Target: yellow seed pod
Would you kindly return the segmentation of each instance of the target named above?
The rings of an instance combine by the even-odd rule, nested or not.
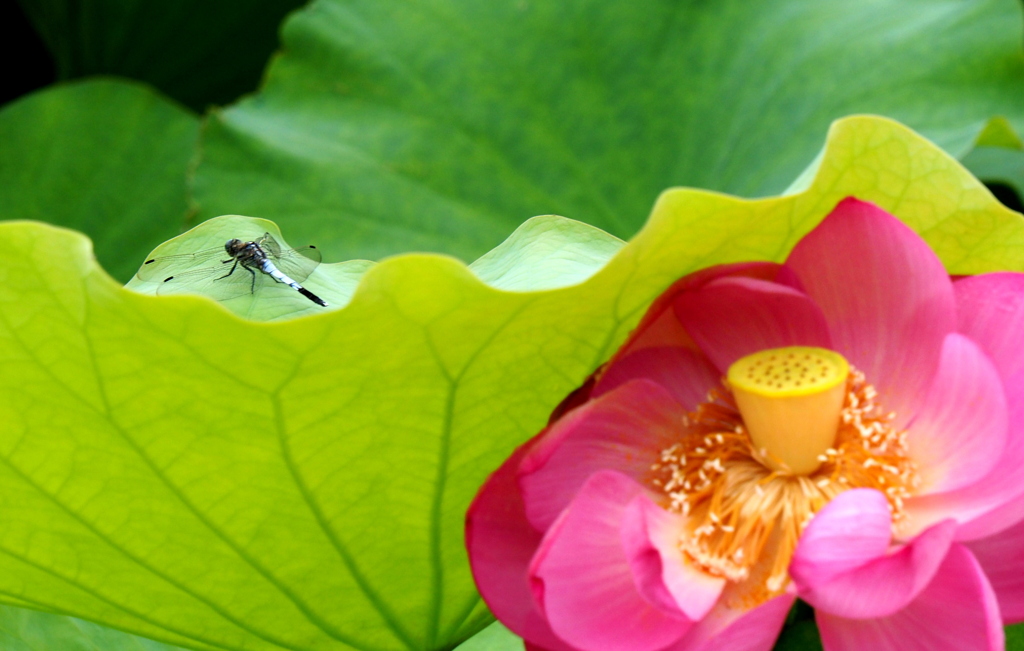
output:
[[[771,468],[795,474],[810,474],[820,465],[819,457],[833,445],[845,396],[849,365],[843,355],[827,349],[797,346],[764,350],[744,357],[732,364],[727,373],[727,379],[754,446],[766,452],[766,464]]]

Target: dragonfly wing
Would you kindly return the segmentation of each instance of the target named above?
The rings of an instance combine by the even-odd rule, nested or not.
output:
[[[282,248],[275,238],[267,231],[256,243],[272,258],[280,257]]]
[[[216,257],[229,257],[222,246],[187,254],[173,255],[153,258],[146,260],[137,273],[139,279],[145,281],[162,281],[167,277],[201,267],[207,267]]]
[[[313,246],[307,246],[296,249],[279,250],[279,255],[270,257],[275,265],[286,275],[300,283],[310,276],[321,262],[320,250]]]
[[[158,286],[156,294],[161,295],[189,293],[204,295],[219,301],[227,300],[248,294],[258,289],[265,280],[263,273],[251,271],[241,265],[231,263],[185,271],[167,278]]]

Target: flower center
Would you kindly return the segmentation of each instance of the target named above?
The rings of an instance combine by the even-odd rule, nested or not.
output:
[[[727,380],[752,441],[766,465],[773,469],[797,475],[808,475],[821,465],[820,457],[835,441],[850,367],[842,355],[825,349],[808,347],[789,347],[765,350],[742,358],[728,368]]]
[[[687,518],[679,547],[699,568],[740,585],[733,593],[746,607],[758,604],[780,592],[788,582],[788,566],[801,533],[814,514],[845,489],[866,487],[879,490],[888,498],[895,528],[904,517],[904,501],[920,483],[914,466],[909,458],[905,432],[891,426],[895,414],[886,412],[876,403],[876,390],[838,354],[818,349],[797,349],[815,352],[801,361],[794,349],[775,349],[748,356],[729,369],[728,379],[683,419],[678,441],[661,452],[649,475],[649,482],[666,497],[662,506]]]

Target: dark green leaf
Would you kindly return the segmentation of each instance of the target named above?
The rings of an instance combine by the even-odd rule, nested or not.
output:
[[[129,279],[146,253],[162,241],[178,233],[187,214],[186,175],[200,124],[190,113],[142,85],[112,80],[93,80],[58,86],[32,94],[0,109],[0,214],[5,219],[34,219],[79,230],[92,237],[97,257],[109,273],[122,280]]]
[[[1019,212],[1024,208],[1024,143],[1011,123],[1003,117],[996,117],[989,121],[976,140],[975,147],[962,158],[962,163],[977,177],[983,181],[1004,204]]]
[[[1006,651],[1024,651],[1024,624],[1016,624],[1005,627],[1006,641]]]
[[[812,620],[804,620],[785,628],[775,646],[773,651],[820,651],[822,646],[817,627]],[[1006,651],[1024,651],[1024,623],[1005,627],[1006,639]]]
[[[255,89],[268,59],[277,46],[278,25],[287,13],[303,4],[303,0],[19,0],[46,42],[56,60],[60,77],[66,79],[98,74],[120,75],[146,82],[196,110],[203,110],[208,104],[223,104]]]
[[[1024,198],[1024,151],[1001,147],[976,147],[961,161],[975,176],[987,183],[1001,184],[1013,189],[1020,198]]]
[[[534,0],[319,0],[284,24],[284,54],[273,63],[263,92],[213,117],[194,186],[202,217],[238,212],[275,220],[293,239],[315,241],[336,258],[377,257],[404,250],[436,250],[471,259],[497,244],[513,227],[535,214],[556,213],[595,225],[623,238],[634,233],[646,217],[651,198],[668,186],[686,185],[752,196],[780,192],[812,157],[830,120],[849,113],[870,112],[894,116],[958,155],[966,151],[991,115],[1006,115],[1018,126],[1024,122],[1024,64],[1021,3],[1016,0],[953,2],[946,0],[781,0],[772,3],[597,0],[542,2]]]
[[[822,646],[818,630],[813,620],[801,620],[785,627],[775,645],[774,651],[822,651]]]
[[[455,651],[523,651],[523,640],[509,631],[501,624],[497,622],[484,629],[458,647]]]
[[[0,606],[0,647],[5,651],[184,651],[179,647],[171,646],[152,640],[135,636],[79,619],[8,606]]]

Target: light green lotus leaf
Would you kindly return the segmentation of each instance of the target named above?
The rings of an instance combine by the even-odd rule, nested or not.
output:
[[[589,225],[557,216],[538,216],[530,219],[521,226],[503,243],[471,264],[469,268],[482,280],[493,287],[509,291],[534,291],[564,287],[584,281],[601,268],[624,244],[621,240]]]
[[[256,320],[273,320],[323,312],[327,309],[337,309],[348,303],[361,277],[373,263],[361,259],[330,264],[320,264],[307,279],[301,281],[302,285],[330,304],[328,308],[316,305],[287,286],[270,281],[259,288],[259,293],[233,298],[223,302],[224,306],[243,317]],[[292,248],[273,222],[249,217],[230,215],[209,220],[187,232],[160,245],[147,256],[147,260],[157,259],[163,256],[174,256],[212,249],[217,249],[221,253],[204,265],[192,267],[185,266],[182,270],[206,268],[211,265],[224,270],[212,275],[226,274],[230,267],[221,261],[231,259],[223,250],[228,239],[255,240],[269,232],[284,248]],[[136,276],[125,286],[141,293],[155,295],[167,288],[162,288],[164,277],[143,280]],[[137,264],[145,264],[138,259]]]
[[[533,291],[562,287],[584,281],[603,266],[624,244],[621,240],[589,225],[556,216],[539,216],[526,221],[504,243],[469,266],[479,278],[493,287],[513,291]],[[222,303],[228,309],[245,318],[268,321],[320,313],[327,309],[337,309],[347,304],[362,276],[374,263],[362,259],[343,262],[322,264],[301,284],[330,304],[328,308],[315,305],[287,286],[271,283],[259,289],[259,294],[232,298]],[[228,239],[255,240],[268,232],[286,248],[290,246],[273,222],[249,217],[229,215],[212,219],[157,247],[146,259],[193,253],[211,248],[221,250]],[[155,295],[165,291],[162,277],[143,280],[136,276],[125,286],[141,293]],[[221,261],[230,257],[224,254],[203,266],[222,266]]]
[[[291,237],[316,242],[331,256],[371,258],[412,250],[432,250],[472,259],[495,246],[517,225],[532,215],[554,213],[595,225],[621,238],[633,236],[648,214],[651,198],[668,186],[686,185],[753,197],[780,193],[810,160],[831,120],[857,112],[887,115],[913,127],[956,156],[966,153],[990,118],[1001,114],[1019,129],[1024,125],[1024,24],[1021,0],[878,0],[866,3],[843,0],[717,0],[710,2],[587,0],[568,2],[452,0],[318,0],[292,16],[282,28],[283,53],[270,64],[262,91],[210,117],[194,182],[200,218],[238,212],[275,220]]]
[[[1024,268],[1024,217],[1003,207],[951,157],[908,129],[885,119],[860,117],[835,124],[808,189],[789,196],[750,201],[703,190],[675,189],[662,193],[644,230],[624,246],[583,226],[550,218],[533,221],[500,251],[470,268],[452,258],[426,254],[395,256],[366,269],[346,307],[268,324],[242,319],[202,296],[145,296],[115,283],[94,263],[86,237],[36,222],[0,224],[6,251],[0,263],[0,562],[0,601],[51,610],[194,649],[292,651],[450,649],[491,621],[473,586],[462,541],[464,512],[484,478],[519,444],[542,428],[552,408],[615,350],[654,298],[678,277],[706,265],[741,260],[779,260],[847,194],[878,203],[924,235],[954,274]],[[560,267],[575,284],[559,284],[552,272]],[[530,291],[529,268],[538,268],[537,291]]]

